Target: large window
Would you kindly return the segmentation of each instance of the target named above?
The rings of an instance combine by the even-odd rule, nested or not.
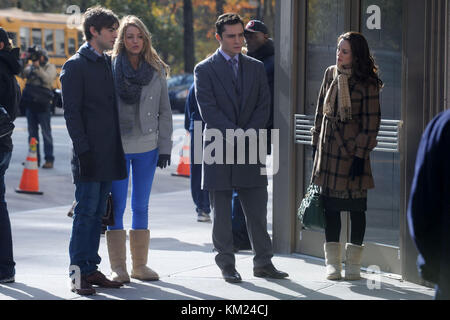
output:
[[[74,38],[69,38],[68,41],[68,52],[70,56],[75,54],[76,53],[75,40]]]
[[[402,71],[402,0],[363,0],[361,10],[362,21],[361,30],[368,42],[376,63],[379,67],[379,73],[384,85],[380,98],[382,119],[401,119]],[[400,178],[400,153],[373,152],[371,156],[372,170],[375,182],[375,189],[369,190],[368,199],[367,221],[366,240],[399,247]],[[367,20],[375,13],[367,13],[368,7],[375,5],[380,9],[381,29],[368,29]]]
[[[55,51],[56,55],[63,56],[65,56],[65,50],[64,35],[64,31],[62,30],[55,30]]]
[[[26,51],[28,49],[30,42],[30,32],[29,28],[22,27],[21,29],[20,27],[20,47],[22,52]]]
[[[52,52],[53,54],[54,50],[54,43],[53,30],[44,30],[45,48],[49,53]]]
[[[33,28],[32,31],[32,44],[33,46],[36,45],[40,47],[42,47],[42,31],[41,29],[37,29]]]

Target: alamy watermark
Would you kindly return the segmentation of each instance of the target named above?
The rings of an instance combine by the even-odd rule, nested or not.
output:
[[[260,175],[275,175],[279,169],[279,129],[274,129],[270,130],[264,129],[248,129],[244,131],[243,129],[225,129],[225,136],[222,130],[210,128],[202,130],[202,121],[194,121],[194,146],[193,159],[190,159],[191,163],[196,164],[203,164],[210,165],[214,164],[223,165],[221,164],[230,165],[237,164],[254,165],[261,164]],[[271,134],[272,150],[271,152],[272,156],[272,170],[267,170],[267,144],[268,134]]]

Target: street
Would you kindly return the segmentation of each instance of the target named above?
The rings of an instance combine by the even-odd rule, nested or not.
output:
[[[55,161],[53,169],[39,169],[39,183],[40,191],[44,191],[43,195],[16,194],[15,190],[19,185],[23,170],[23,165],[28,153],[28,149],[27,138],[28,138],[26,117],[18,117],[15,122],[16,128],[13,135],[13,140],[14,148],[10,165],[6,173],[6,198],[11,216],[16,212],[69,205],[73,202],[75,188],[72,182],[72,178],[70,164],[72,144],[66,128],[63,116],[59,115],[52,117],[52,132],[54,143],[54,147]],[[185,132],[183,127],[184,115],[177,114],[173,116],[174,134],[174,142],[172,152],[171,166],[162,170],[157,168],[154,182],[152,188],[152,194],[156,194],[172,192],[183,190],[189,191],[189,179],[182,177],[171,176],[171,174],[176,172],[179,159],[179,153],[182,146]],[[43,147],[41,146],[41,155],[43,158]]]

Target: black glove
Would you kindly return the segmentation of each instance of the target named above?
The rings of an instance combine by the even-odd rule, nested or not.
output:
[[[312,146],[312,158],[314,163],[315,156],[317,149],[317,147],[316,146]]]
[[[88,151],[83,153],[78,156],[79,160],[80,170],[80,175],[83,177],[93,177],[95,173],[94,159],[92,154],[91,151]]]
[[[171,155],[164,154],[160,154],[158,159],[157,166],[162,169],[170,165]]]
[[[354,181],[355,177],[360,176],[364,173],[364,162],[365,160],[361,158],[355,156],[352,164],[350,168],[350,176]]]

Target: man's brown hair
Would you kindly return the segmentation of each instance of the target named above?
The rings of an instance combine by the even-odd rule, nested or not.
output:
[[[100,6],[96,6],[87,9],[83,16],[83,26],[84,36],[86,41],[90,41],[93,36],[90,31],[90,27],[93,26],[97,32],[100,32],[102,28],[110,28],[115,24],[119,24],[119,20],[116,14],[114,14],[111,10],[104,8]]]
[[[218,17],[218,19],[216,22],[216,32],[222,39],[222,34],[225,29],[225,25],[234,25],[240,23],[245,29],[245,27],[244,23],[242,19],[238,14],[234,13],[225,13]]]

